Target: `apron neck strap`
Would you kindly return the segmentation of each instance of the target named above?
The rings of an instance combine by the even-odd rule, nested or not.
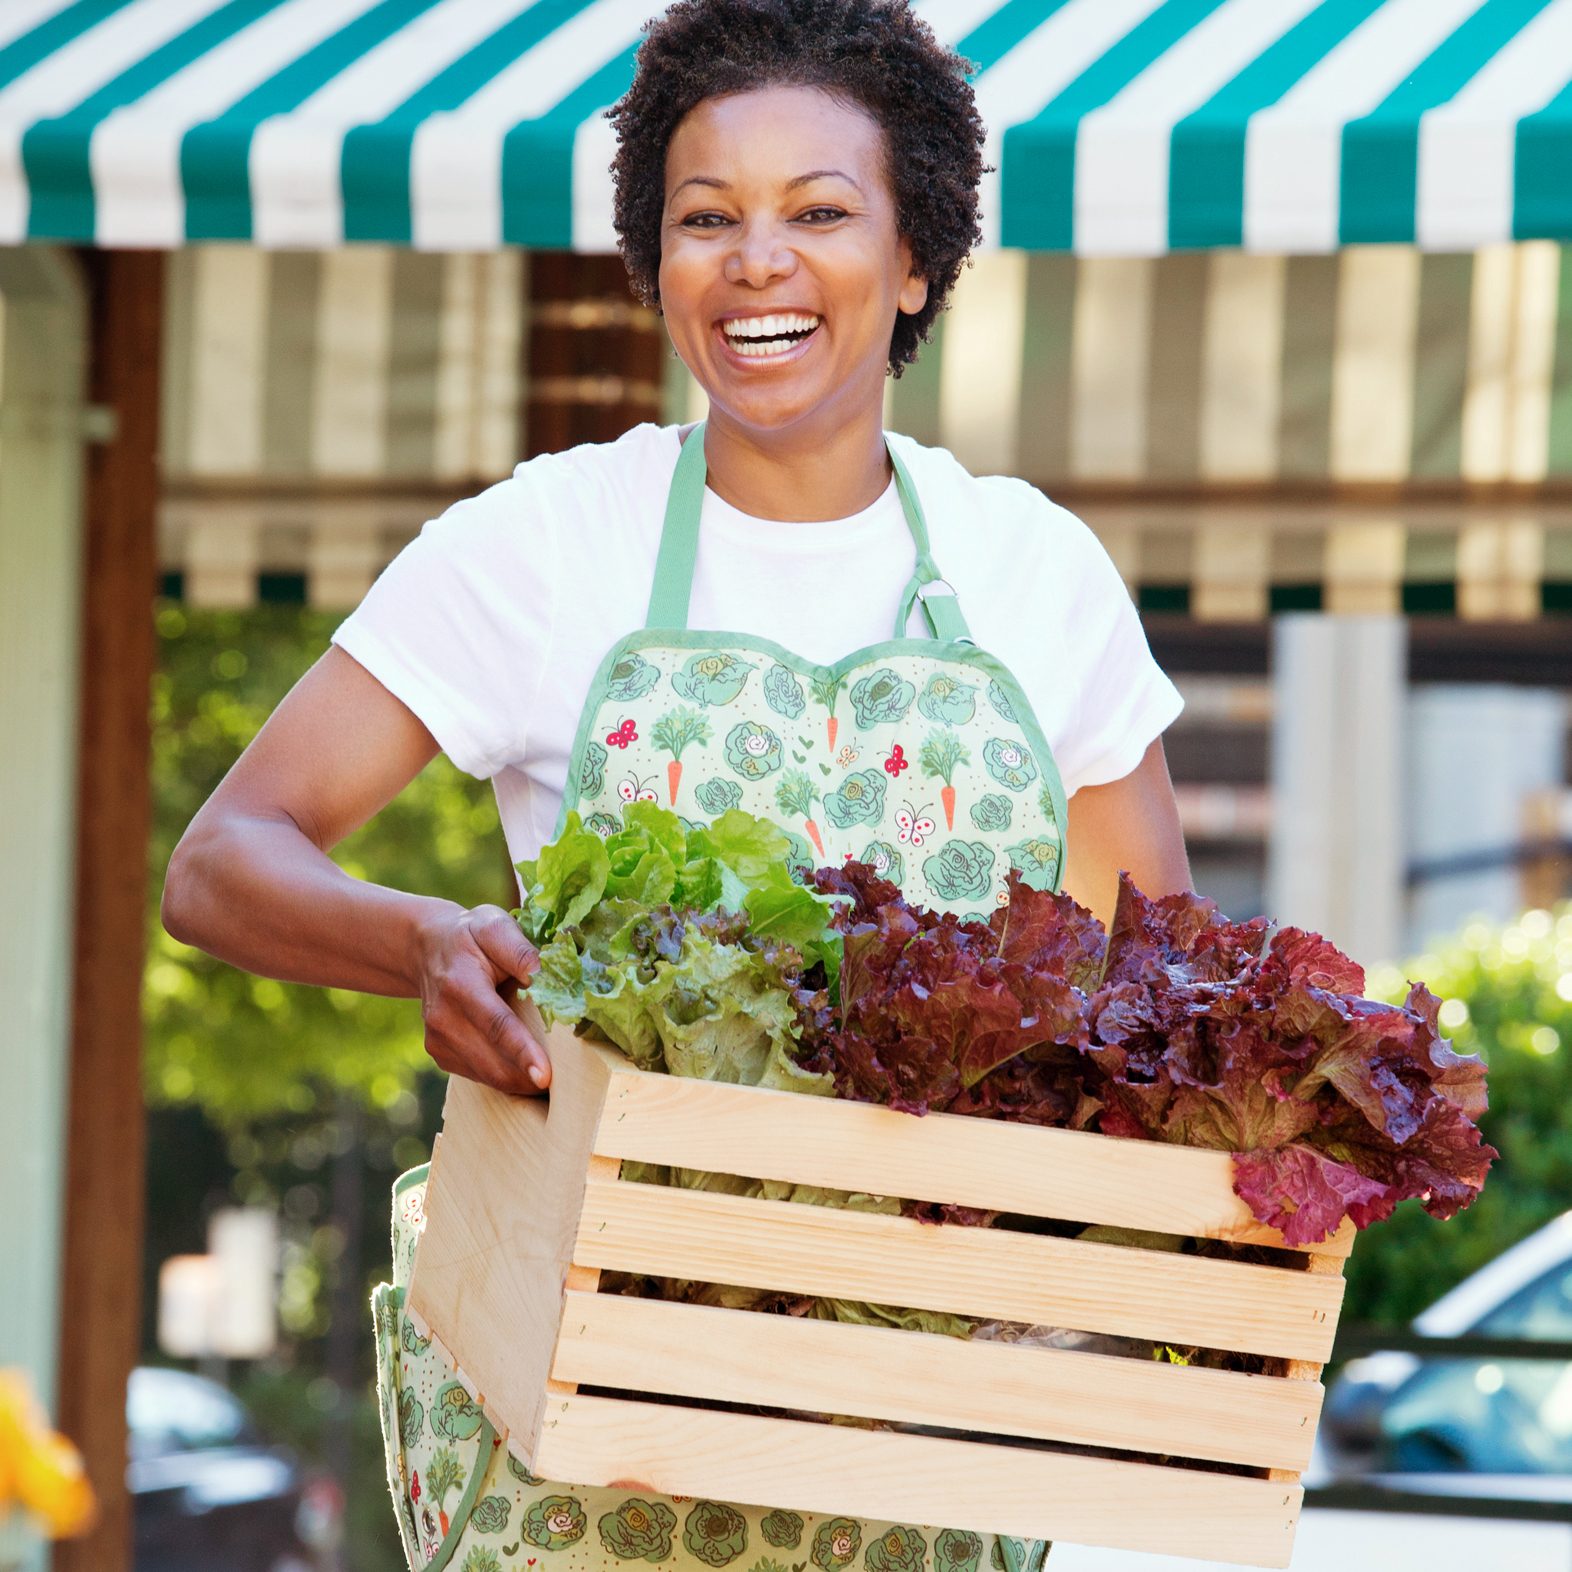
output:
[[[683,443],[670,486],[645,626],[669,629],[686,629],[698,544],[700,519],[707,472],[704,450],[704,423],[700,423]],[[942,577],[930,551],[927,528],[917,492],[903,459],[889,446],[898,496],[917,551],[915,570],[903,592],[893,636],[904,638],[914,605],[920,603],[933,638],[946,642],[972,643],[953,588]]]

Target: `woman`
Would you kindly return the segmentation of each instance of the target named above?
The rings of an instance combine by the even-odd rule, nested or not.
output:
[[[434,522],[390,567],[194,820],[171,861],[163,911],[169,932],[238,965],[279,978],[421,999],[428,1051],[440,1067],[516,1094],[546,1088],[551,1065],[506,1002],[532,975],[536,957],[506,912],[376,887],[340,872],[328,851],[400,792],[439,750],[495,787],[512,855],[534,856],[567,803],[613,824],[617,802],[653,794],[690,819],[781,800],[783,744],[803,753],[804,828],[837,855],[870,853],[902,871],[908,895],[959,910],[991,901],[1011,864],[1108,915],[1120,867],[1153,893],[1190,882],[1159,735],[1179,710],[1112,566],[1086,527],[1017,480],[971,478],[949,455],[882,432],[883,379],[913,360],[976,240],[982,133],[962,65],[899,0],[681,0],[649,29],[633,87],[617,108],[616,223],[634,287],[662,310],[674,347],[710,399],[709,421],[695,431],[641,426],[614,443],[541,458]],[[778,1548],[838,1568],[886,1534],[889,1566],[967,1565],[978,1538],[552,1485],[524,1475],[398,1317],[396,1293],[380,1302],[391,1479],[411,1564],[501,1565],[597,1566],[628,1558],[698,1568]],[[419,1182],[401,1195],[400,1271],[419,1223]]]

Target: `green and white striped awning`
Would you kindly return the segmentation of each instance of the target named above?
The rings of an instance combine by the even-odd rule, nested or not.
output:
[[[0,6],[0,243],[30,239],[169,248],[193,240],[249,241],[265,247],[327,248],[358,240],[452,252],[512,245],[610,250],[609,129],[601,113],[629,83],[639,31],[655,0],[5,0]],[[1511,239],[1572,237],[1572,0],[915,0],[941,37],[976,63],[976,87],[992,141],[984,217],[990,244],[1092,255],[1147,255],[1202,246],[1310,254],[1353,242],[1401,241],[1456,252]]]
[[[933,344],[889,391],[888,424],[954,451],[973,471],[1017,473],[1082,512],[1145,607],[1208,620],[1259,620],[1275,609],[1411,612],[1496,622],[1572,615],[1572,250],[1533,241],[1459,256],[1380,246],[1291,259],[1225,252],[1137,259],[991,253],[967,271]],[[376,245],[290,253],[212,244],[175,253],[166,274],[159,554],[170,590],[197,606],[243,606],[274,597],[348,608],[426,517],[510,470],[541,399],[658,404],[657,388],[599,377],[583,388],[525,373],[535,335],[560,323],[526,283],[529,253],[427,254]],[[701,415],[702,399],[675,358],[667,361],[665,419]],[[654,315],[627,304],[628,328],[657,335]]]

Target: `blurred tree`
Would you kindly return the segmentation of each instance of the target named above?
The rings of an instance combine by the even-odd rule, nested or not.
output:
[[[236,1391],[254,1407],[268,1432],[333,1470],[347,1486],[346,1563],[357,1572],[381,1572],[398,1557],[371,1394],[370,1286],[387,1275],[388,1189],[396,1173],[427,1158],[446,1082],[424,1055],[417,1004],[286,984],[246,974],[170,939],[156,920],[167,857],[189,820],[289,688],[326,646],[335,618],[284,605],[220,613],[163,603],[158,612],[160,667],[154,688],[154,825],[149,872],[150,940],[144,991],[146,1092],[151,1111],[145,1338],[151,1352],[157,1268],[167,1255],[205,1249],[205,1220],[213,1207],[235,1202],[276,1206],[283,1222],[282,1349],[274,1359],[232,1372]],[[509,872],[492,792],[439,758],[392,804],[334,853],[342,867],[378,882],[471,904],[510,898]]]
[[[1431,1219],[1410,1201],[1393,1218],[1362,1235],[1350,1260],[1345,1318],[1397,1324],[1408,1320],[1450,1287],[1572,1204],[1572,903],[1552,911],[1532,910],[1504,928],[1478,922],[1400,968],[1386,968],[1369,979],[1373,996],[1401,999],[1408,976],[1425,981],[1444,1001],[1440,1019],[1460,1052],[1481,1053],[1489,1066],[1490,1109],[1480,1123],[1487,1140],[1502,1153],[1475,1205],[1444,1224]]]
[[[324,1096],[350,1091],[373,1109],[394,1109],[428,1063],[423,1052],[418,1010],[412,1002],[287,985],[245,974],[170,939],[156,922],[156,904],[169,854],[184,827],[286,691],[325,647],[335,619],[289,607],[266,607],[240,612],[200,612],[165,604],[158,616],[161,664],[154,691],[155,818],[149,887],[155,909],[145,990],[147,1092],[153,1104],[198,1103],[218,1125],[238,1131],[260,1115],[310,1113]],[[392,886],[474,904],[508,897],[499,821],[491,791],[439,758],[394,802],[334,853],[348,871]]]

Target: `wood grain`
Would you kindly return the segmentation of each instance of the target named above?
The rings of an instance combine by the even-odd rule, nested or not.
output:
[[[1258,1222],[1232,1190],[1232,1154],[944,1114],[918,1118],[876,1106],[643,1073],[626,1067],[613,1074],[595,1146],[596,1153],[626,1159],[1083,1222],[1285,1248],[1280,1233]],[[1309,1253],[1347,1256],[1354,1232],[1347,1226]]]
[[[1312,1384],[1319,1385],[1324,1365],[1314,1360],[1289,1360],[1284,1377],[1291,1382],[1308,1386]],[[1268,1477],[1277,1482],[1297,1481],[1302,1468],[1296,1469],[1291,1466],[1274,1466],[1269,1470]],[[1309,1262],[1309,1270],[1316,1275],[1341,1274],[1341,1263],[1320,1259]],[[1313,1425],[1310,1433],[1313,1440]]]
[[[922,1525],[942,1524],[971,1530],[1273,1567],[1287,1567],[1303,1492],[1298,1485],[1060,1453],[577,1395],[552,1399],[543,1430],[537,1466],[549,1476],[594,1485],[635,1482],[650,1491]]]
[[[1064,1350],[1023,1348],[1001,1343],[589,1293],[568,1293],[553,1375],[561,1382],[991,1433],[1290,1470],[1306,1467],[1323,1394],[1318,1383]]]
[[[554,1076],[550,1098],[512,1098],[456,1076],[448,1085],[442,1144],[434,1156],[426,1193],[426,1224],[409,1281],[408,1304],[475,1385],[487,1410],[501,1417],[522,1452],[534,1447],[546,1394],[575,1233],[588,1173],[594,1168],[608,1184],[611,1168],[591,1158],[591,1139],[611,1065],[621,1057],[557,1031],[548,1040]]]
[[[1321,1362],[1329,1356],[1344,1284],[1339,1276],[978,1228],[936,1227],[909,1219],[632,1183],[591,1181],[587,1186],[573,1262],[578,1265],[904,1306]]]
[[[151,791],[149,710],[156,653],[152,602],[158,585],[156,540],[164,258],[156,252],[86,252],[92,296],[91,400],[114,412],[114,437],[86,449],[86,547],[84,560],[72,1028],[59,1356],[59,1424],[80,1448],[101,1509],[93,1530],[53,1551],[57,1572],[118,1572],[132,1563],[132,1505],[126,1490],[125,1386],[141,1349],[146,1124],[142,1082],[141,994],[145,941]]]

